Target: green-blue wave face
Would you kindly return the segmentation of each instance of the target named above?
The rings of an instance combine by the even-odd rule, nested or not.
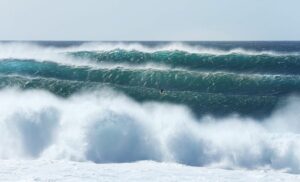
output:
[[[264,116],[269,114],[280,100],[292,94],[297,94],[300,90],[300,55],[296,53],[254,52],[237,51],[209,52],[199,52],[183,50],[157,50],[153,51],[131,50],[115,48],[111,50],[81,50],[63,49],[50,52],[46,59],[35,56],[23,58],[19,56],[3,57],[0,62],[0,88],[15,87],[26,89],[44,89],[61,96],[66,97],[78,92],[87,91],[93,91],[104,87],[108,87],[126,94],[139,101],[149,101],[168,102],[186,105],[192,109],[196,115],[210,114],[221,115],[235,113],[254,116]]]

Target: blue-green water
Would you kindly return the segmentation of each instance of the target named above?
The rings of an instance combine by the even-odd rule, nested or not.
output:
[[[185,105],[191,108],[195,114],[200,116],[204,114],[223,115],[235,113],[259,117],[268,115],[287,97],[300,91],[300,42],[183,42],[177,43],[165,42],[45,42],[2,42],[0,48],[0,88],[15,87],[23,89],[44,89],[64,97],[68,97],[78,92],[97,90],[106,87],[122,92],[140,102],[149,101],[168,102]]]

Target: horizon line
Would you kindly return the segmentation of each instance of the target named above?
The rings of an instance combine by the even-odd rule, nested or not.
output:
[[[52,40],[43,39],[37,40],[39,39],[27,40],[1,40],[0,38],[0,42],[300,42],[300,38],[299,40],[75,40],[77,39],[71,40],[56,39]]]

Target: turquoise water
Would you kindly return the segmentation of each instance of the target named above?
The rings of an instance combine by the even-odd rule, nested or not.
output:
[[[185,105],[191,108],[195,114],[200,116],[204,114],[223,115],[235,113],[257,117],[266,116],[285,98],[300,91],[300,43],[296,42],[184,42],[179,43],[163,42],[142,42],[126,43],[109,42],[105,43],[85,42],[31,42],[15,43],[7,42],[1,44],[2,52],[0,64],[0,88],[15,87],[26,89],[44,89],[63,97],[68,97],[77,92],[90,91],[108,87],[126,94],[138,101],[149,101],[168,102]],[[15,56],[13,51],[6,57],[5,49],[15,50]]]

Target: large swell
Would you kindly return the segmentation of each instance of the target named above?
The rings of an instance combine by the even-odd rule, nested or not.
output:
[[[288,46],[285,51],[279,43],[272,43],[274,49],[259,50],[234,47],[228,50],[224,48],[220,49],[202,46],[196,46],[175,43],[150,46],[134,43],[86,43],[70,46],[45,46],[29,43],[1,43],[0,48],[0,88],[17,87],[24,89],[44,89],[60,96],[67,97],[79,91],[86,90],[95,90],[105,87],[109,87],[124,93],[138,101],[160,101],[187,105],[198,116],[209,114],[222,116],[234,113],[260,118],[265,117],[272,113],[277,104],[291,94],[297,94],[300,90],[300,50],[291,50]],[[252,45],[252,48],[257,48],[257,45]]]
[[[141,160],[151,160],[180,163],[197,166],[218,166],[226,168],[265,168],[280,169],[296,173],[300,173],[300,148],[299,137],[300,127],[297,110],[300,105],[300,100],[297,96],[300,90],[300,43],[207,43],[211,46],[179,43],[110,43],[66,43],[56,46],[60,43],[7,43],[0,43],[0,134],[0,158],[31,158],[63,159],[101,163],[110,162],[131,162]]]

